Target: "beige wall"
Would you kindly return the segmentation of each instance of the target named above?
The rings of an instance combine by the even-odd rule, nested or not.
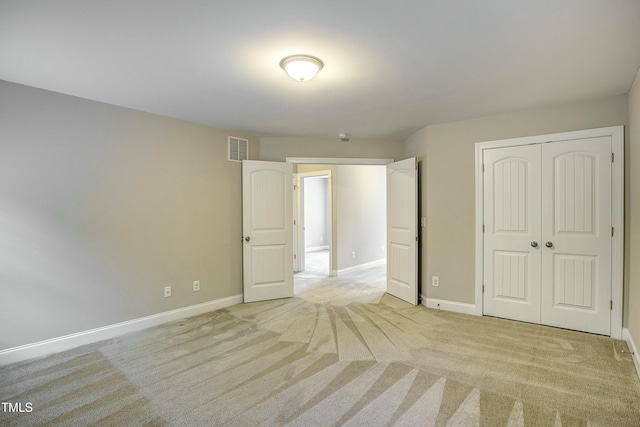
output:
[[[0,326],[0,350],[108,325],[241,293],[241,165],[227,160],[227,131],[0,81]],[[250,138],[250,152],[258,153],[258,140],[249,135],[231,134]],[[163,286],[173,286],[173,297],[163,298]],[[192,292],[192,280],[201,280],[201,292]]]
[[[340,270],[380,260],[386,258],[386,251],[382,252],[382,247],[386,247],[386,168],[382,166],[351,166],[337,165],[336,195],[337,261],[337,268]],[[356,257],[352,259],[352,252],[356,252]]]
[[[227,131],[0,81],[0,286],[3,294],[0,300],[0,350],[78,332],[241,293],[241,164],[227,161]],[[261,142],[249,135],[230,133],[250,140],[252,158],[281,161],[288,157],[335,157],[400,158],[416,156],[422,160],[422,215],[427,217],[427,227],[423,234],[422,277],[426,297],[474,303],[474,146],[475,142],[623,124],[630,118],[633,146],[640,144],[640,89],[638,79],[629,95],[506,114],[424,128],[403,142],[353,140],[346,145],[333,139],[262,138]],[[640,179],[635,175],[629,186],[630,165],[638,171],[640,156],[633,161],[627,133],[625,305],[628,326],[636,342],[640,340],[640,267],[629,264],[629,255],[640,252],[640,226],[635,222],[629,227],[630,211],[640,211]],[[173,298],[163,298],[162,290],[165,285],[173,286]],[[440,275],[440,288],[429,286],[431,275]],[[201,280],[201,292],[191,292],[191,281]]]
[[[627,203],[630,207],[630,232],[629,236],[630,246],[630,256],[632,261],[629,266],[629,277],[628,320],[627,327],[636,345],[640,345],[640,72],[639,70],[632,88],[628,95],[629,117],[629,122],[631,142],[627,155],[630,159],[631,178],[629,188],[631,196],[627,199]]]
[[[627,95],[622,95],[598,100],[517,112],[465,121],[429,126],[414,134],[404,142],[406,157],[415,156],[422,159],[422,215],[427,217],[427,228],[423,230],[422,275],[422,294],[428,298],[442,299],[471,304],[475,304],[475,285],[474,280],[475,258],[474,248],[475,188],[474,144],[478,142],[627,124]],[[440,287],[431,287],[431,275],[439,275]]]

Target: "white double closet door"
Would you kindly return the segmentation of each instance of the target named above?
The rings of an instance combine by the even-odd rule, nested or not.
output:
[[[603,137],[484,150],[484,276],[483,313],[489,315],[607,335],[611,334],[611,235],[612,231],[611,198],[611,138]]]

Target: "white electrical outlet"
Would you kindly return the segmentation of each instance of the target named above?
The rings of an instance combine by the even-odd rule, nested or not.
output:
[[[200,291],[200,284],[199,280],[195,280],[197,281],[193,281],[193,291],[195,292]]]
[[[355,259],[356,257],[356,253],[354,252],[352,252],[352,259]]]
[[[439,286],[439,276],[432,276],[432,286],[436,287]]]
[[[164,297],[171,297],[172,293],[171,286],[166,286],[164,289]]]

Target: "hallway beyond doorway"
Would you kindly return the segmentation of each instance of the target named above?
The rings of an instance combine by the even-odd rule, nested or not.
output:
[[[305,252],[305,264],[304,273],[322,276],[330,276],[330,264],[329,259],[330,255],[329,250],[318,250],[316,251],[309,251]]]
[[[386,264],[348,272],[336,277],[329,276],[329,265],[328,250],[307,252],[305,261],[306,267],[305,271],[294,274],[294,295],[304,294],[313,290],[315,296],[320,296],[324,303],[339,299],[341,301],[374,303],[380,300],[386,291]]]

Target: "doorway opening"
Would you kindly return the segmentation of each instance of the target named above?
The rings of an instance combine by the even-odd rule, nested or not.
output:
[[[301,196],[303,207],[304,261],[304,271],[321,276],[330,276],[330,248],[332,223],[331,218],[331,192],[329,188],[329,174],[317,176],[307,176],[300,179]]]
[[[357,281],[366,279],[384,282],[386,278],[386,167],[378,165],[314,165],[306,164],[296,166],[294,204],[297,209],[294,231],[295,250],[294,267],[294,281],[295,293],[301,285],[308,286],[310,282],[343,283],[344,280],[330,280],[335,277]]]
[[[418,257],[418,163],[415,157],[395,162],[383,159],[326,159],[322,162],[288,158],[287,163],[267,161],[243,160],[242,176],[243,268],[243,296],[245,303],[290,297],[294,296],[294,255],[302,254],[302,246],[296,244],[302,234],[296,221],[299,204],[293,202],[297,186],[293,185],[294,165],[331,164],[336,168],[346,165],[385,165],[382,191],[369,191],[368,181],[358,182],[357,175],[353,186],[344,185],[344,193],[350,203],[332,204],[332,216],[341,218],[339,227],[333,227],[331,242],[335,242],[336,251],[332,251],[334,244],[330,243],[330,254],[331,274],[340,275],[353,272],[376,263],[386,264],[386,292],[413,305],[419,304]],[[369,232],[357,233],[361,227],[369,224],[366,216],[371,213],[386,216],[386,229],[371,227]],[[384,192],[385,196],[379,198],[385,202],[381,208],[371,208],[359,199],[363,196],[380,195]],[[381,244],[363,244],[361,239],[377,232],[387,236]],[[365,257],[379,250],[382,254],[370,261]],[[333,187],[342,187],[347,181],[341,172],[340,185],[333,183]],[[345,218],[349,214],[353,219],[350,225],[345,225]],[[351,235],[345,246],[339,240]],[[346,213],[340,211],[340,207],[348,209]]]
[[[316,167],[307,167],[294,174],[294,273],[305,272],[324,277],[331,275],[332,269],[333,238],[334,218],[332,213],[333,195],[332,175],[334,171],[330,167],[318,171]]]

